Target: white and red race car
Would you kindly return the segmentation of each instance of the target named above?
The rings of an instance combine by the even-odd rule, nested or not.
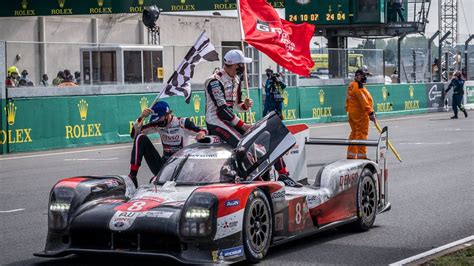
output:
[[[339,226],[351,226],[358,230],[368,230],[373,224],[377,214],[390,209],[387,192],[387,128],[383,130],[379,140],[355,141],[336,139],[310,139],[307,125],[284,126],[276,114],[271,113],[256,124],[244,137],[235,149],[213,137],[207,137],[205,143],[201,142],[185,147],[168,160],[158,175],[147,184],[136,189],[128,176],[80,176],[61,180],[51,189],[48,218],[48,232],[45,250],[34,255],[48,257],[55,257],[81,253],[114,253],[170,257],[185,263],[225,263],[245,260],[257,262],[263,259],[271,246]],[[376,160],[339,160],[328,164],[321,168],[314,179],[307,176],[306,149],[309,144],[327,145],[361,145],[376,146]],[[289,187],[272,176],[272,165],[283,156],[293,178],[303,183],[302,187]]]

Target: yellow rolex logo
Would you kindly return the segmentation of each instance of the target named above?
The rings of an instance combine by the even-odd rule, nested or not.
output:
[[[58,1],[60,8],[64,8],[65,2],[65,0],[58,0]]]
[[[15,123],[15,119],[16,113],[17,108],[14,103],[10,102],[9,102],[5,108],[4,108],[6,112],[7,116],[7,121],[9,125],[13,125]]]
[[[411,85],[410,84],[409,91],[409,95],[412,100],[414,96],[414,87]]]
[[[140,108],[142,112],[147,108],[148,108],[149,104],[149,102],[147,98],[146,97],[142,97],[140,100]]]
[[[382,89],[382,96],[384,101],[387,100],[388,92],[387,88],[384,86]]]
[[[322,106],[324,103],[324,99],[325,101],[324,97],[325,93],[323,89],[322,88],[319,92],[319,101]]]
[[[180,0],[181,4],[185,4],[186,2],[186,0]]]
[[[284,107],[287,107],[288,105],[288,100],[289,102],[288,96],[288,92],[285,90],[282,95]]]
[[[103,6],[104,2],[104,0],[97,0],[98,6],[101,7]]]
[[[78,107],[81,119],[81,120],[85,121],[87,117],[88,105],[88,104],[85,100],[81,99],[79,102]]]
[[[23,9],[27,9],[28,2],[26,1],[28,0],[22,0],[21,3],[21,5]]]
[[[138,0],[138,5],[141,6],[144,4],[144,0]]]
[[[201,99],[199,95],[195,95],[193,98],[194,111],[197,113],[200,111],[200,106],[201,102],[200,104]]]

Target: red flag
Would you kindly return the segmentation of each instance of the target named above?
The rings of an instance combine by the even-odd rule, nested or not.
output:
[[[277,63],[290,71],[303,76],[309,76],[310,70],[314,64],[311,58],[310,51],[310,41],[313,35],[315,26],[307,23],[297,24],[292,23],[280,18],[275,9],[265,0],[240,0],[240,7],[241,21],[244,33],[244,40],[251,45],[271,58]]]

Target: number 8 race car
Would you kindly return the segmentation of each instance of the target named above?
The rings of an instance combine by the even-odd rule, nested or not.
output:
[[[273,112],[254,125],[234,149],[212,136],[206,138],[204,142],[195,143],[174,154],[165,164],[158,175],[147,184],[136,189],[128,176],[86,176],[67,178],[59,181],[51,190],[48,217],[48,233],[44,251],[34,254],[38,256],[53,257],[84,253],[112,253],[161,256],[173,258],[184,263],[225,263],[245,260],[257,262],[263,259],[271,246],[312,234],[330,228],[349,225],[359,230],[367,230],[373,225],[376,215],[390,209],[387,192],[387,165],[386,161],[387,133],[386,127],[377,141],[353,141],[337,139],[310,139],[308,126],[304,125],[285,126]],[[365,145],[377,147],[376,160],[340,160],[326,165],[319,170],[314,181],[308,184],[305,148],[308,144],[331,145]],[[286,186],[283,182],[275,181],[272,165],[283,157],[292,177],[305,185],[299,187]]]

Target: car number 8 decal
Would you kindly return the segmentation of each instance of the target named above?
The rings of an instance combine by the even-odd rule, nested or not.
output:
[[[299,201],[296,205],[296,206],[295,210],[296,208],[295,221],[298,226],[301,222],[302,217],[301,210],[301,204]]]
[[[127,211],[138,211],[142,209],[146,204],[146,202],[142,201],[136,201],[138,202],[134,202],[131,206],[127,208]]]

